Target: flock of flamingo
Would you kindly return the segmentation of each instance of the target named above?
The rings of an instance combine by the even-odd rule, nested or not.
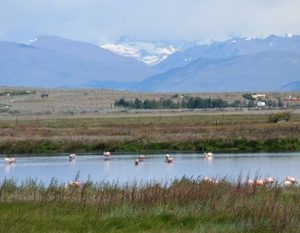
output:
[[[248,179],[245,183],[246,185],[257,186],[263,186],[268,184],[272,184],[276,181],[271,177],[269,177],[265,179],[254,179],[256,180]],[[286,176],[284,181],[284,185],[289,186],[296,185],[297,181],[294,177],[288,176]],[[146,159],[146,155],[139,155],[137,159],[134,160],[135,167],[136,166],[137,166]],[[7,157],[3,159],[6,164],[11,164],[16,163],[16,158],[12,157]],[[173,163],[174,159],[169,154],[165,154],[165,162],[169,164]],[[219,180],[209,177],[204,177],[204,181],[217,184],[218,182],[219,184]],[[211,160],[214,158],[214,154],[210,152],[206,153],[205,151],[204,155],[204,159]],[[69,187],[78,187],[80,186],[80,182],[78,181],[73,181],[66,185]],[[112,156],[111,152],[108,151],[104,151],[103,154],[106,159],[108,159]],[[76,159],[76,155],[74,154],[69,154],[69,161],[72,161]]]

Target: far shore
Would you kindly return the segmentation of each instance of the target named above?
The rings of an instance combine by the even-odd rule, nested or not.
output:
[[[300,114],[292,113],[292,118],[286,122],[271,123],[267,120],[271,114],[214,114],[175,115],[154,116],[150,115],[130,115],[113,117],[73,118],[22,119],[12,120],[0,120],[0,154],[35,154],[58,153],[98,153],[104,151],[123,153],[151,153],[184,152],[195,152],[202,153],[206,151],[233,153],[242,152],[263,152],[300,151]]]
[[[219,98],[228,102],[238,101],[246,103],[245,93],[143,93],[97,89],[53,89],[0,87],[0,149],[0,153],[7,155],[16,154],[84,153],[98,153],[102,151],[107,151],[125,153],[144,153],[195,152],[202,153],[206,151],[233,153],[240,152],[263,152],[300,151],[300,109],[296,100],[300,95],[296,92],[282,92],[264,93],[267,99],[273,103],[282,101],[284,107],[270,107],[262,108],[255,105],[250,108],[245,107],[241,108],[179,109],[134,109],[115,106],[115,101],[119,99],[133,100],[137,97],[141,100],[155,100],[166,99],[176,102],[185,97],[214,98]],[[290,114],[291,118],[287,120],[280,120],[276,123],[270,122],[269,117],[273,114],[286,112]]]

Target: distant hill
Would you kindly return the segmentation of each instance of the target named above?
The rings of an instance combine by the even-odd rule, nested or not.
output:
[[[59,37],[49,36],[42,36],[34,38],[29,44],[22,44],[6,42],[0,42],[0,85],[15,86],[57,87],[100,87],[124,89],[128,86],[149,76],[155,73],[148,66],[132,58],[124,57],[111,52],[98,46],[88,43],[64,39]]]
[[[237,56],[230,58],[226,58],[210,59],[200,58],[183,67],[175,68],[168,71],[148,78],[130,88],[132,90],[163,92],[179,91],[188,92],[209,91],[213,92],[218,91],[261,91],[300,90],[300,53],[292,52],[264,52],[255,54]]]

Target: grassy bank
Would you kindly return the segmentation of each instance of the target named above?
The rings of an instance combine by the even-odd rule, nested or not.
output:
[[[104,150],[123,152],[149,152],[172,151],[192,151],[241,152],[264,151],[295,151],[300,150],[300,116],[294,114],[289,122],[273,123],[268,122],[269,115],[245,115],[224,115],[220,115],[156,116],[148,116],[136,117],[136,116],[105,118],[47,119],[4,121],[0,121],[0,153],[48,153],[73,152],[77,153],[84,152],[98,152]]]
[[[143,140],[108,143],[106,143],[71,141],[32,140],[10,141],[0,144],[0,153],[11,154],[33,154],[56,153],[67,153],[71,152],[82,153],[98,153],[103,151],[120,152],[144,153],[173,152],[197,152],[201,153],[206,151],[223,152],[271,152],[300,151],[300,138],[286,138],[284,139],[269,139],[265,141],[241,139],[223,140],[218,139],[214,140],[200,141],[167,142],[158,142],[154,143],[148,142],[143,142]]]
[[[153,182],[140,187],[135,185],[120,187],[114,184],[100,183],[96,184],[88,183],[83,184],[79,187],[71,186],[67,187],[54,181],[47,187],[30,180],[18,186],[13,180],[4,180],[0,186],[0,232],[274,232],[299,232],[300,222],[300,191],[299,187],[284,187],[277,185],[258,187],[239,184],[231,184],[224,181],[217,184],[201,180],[194,180],[183,178],[168,185],[164,185]]]

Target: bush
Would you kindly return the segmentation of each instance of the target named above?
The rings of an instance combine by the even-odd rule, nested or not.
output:
[[[275,113],[270,115],[268,119],[269,122],[276,123],[280,121],[286,121],[286,122],[290,120],[291,119],[291,115],[293,115],[289,112],[282,112],[278,113]]]
[[[242,96],[246,99],[254,101],[255,100],[257,100],[251,95],[253,94],[248,93],[244,93]]]

